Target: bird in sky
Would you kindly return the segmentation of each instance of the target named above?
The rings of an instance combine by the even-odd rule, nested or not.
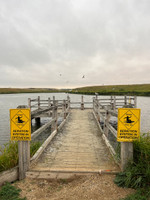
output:
[[[82,78],[85,78],[85,75],[83,75]]]

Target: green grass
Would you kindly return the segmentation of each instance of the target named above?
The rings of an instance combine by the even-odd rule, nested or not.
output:
[[[130,195],[129,195],[125,198],[121,199],[124,200],[149,200],[150,194],[150,188],[146,188],[148,189],[139,189],[134,193]]]
[[[8,169],[12,168],[18,164],[18,147],[17,142],[10,142],[6,144],[5,143],[4,148],[0,147],[0,172]]]
[[[98,93],[100,95],[127,95],[146,96],[150,96],[150,84],[135,84],[131,85],[114,85],[96,86],[90,86],[72,89],[73,90],[65,89],[46,88],[0,88],[0,94],[4,94],[19,93],[55,93],[66,92],[78,94],[84,94],[93,95],[96,93]]]
[[[47,88],[0,88],[0,94],[5,94],[20,93],[55,93],[62,92],[62,90]]]
[[[71,91],[71,93],[84,94],[89,94],[94,95],[92,94],[98,93],[100,95],[128,95],[145,96],[150,96],[150,84],[139,84],[135,85],[115,85],[97,86],[89,86],[80,88],[76,88]]]
[[[41,142],[36,141],[36,142],[31,141],[30,145],[31,143],[30,148],[30,156],[32,157],[34,155],[41,145]]]
[[[15,142],[12,141],[4,145],[4,148],[0,147],[0,172],[10,169],[16,166],[17,166],[18,162],[18,144],[19,143]],[[30,149],[30,153],[31,157],[32,157],[41,145],[41,143],[39,142],[31,142]]]
[[[19,197],[20,195],[21,190],[16,188],[16,187],[13,186],[9,183],[7,183],[1,188],[0,193],[0,200],[26,200],[26,198],[21,198]]]
[[[129,164],[125,171],[118,174],[115,179],[114,181],[118,186],[123,187],[128,187],[132,188],[137,189],[137,192],[132,196],[127,197],[127,199],[125,200],[140,199],[148,199],[148,196],[150,199],[150,136],[147,134],[146,134],[142,136],[140,141],[135,141],[133,142],[134,150],[134,155],[133,162],[129,163]],[[137,199],[136,196],[139,196]],[[140,196],[141,194],[141,198]]]

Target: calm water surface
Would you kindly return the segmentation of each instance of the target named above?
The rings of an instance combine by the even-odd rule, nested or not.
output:
[[[9,113],[9,109],[15,108],[19,105],[27,105],[28,103],[28,98],[35,99],[33,98],[37,98],[37,96],[40,96],[41,99],[48,99],[48,97],[52,98],[54,95],[56,98],[57,99],[62,100],[67,98],[67,94],[63,93],[38,93],[30,93],[26,94],[0,94],[0,112],[1,116],[0,121],[0,145],[1,145],[9,141],[10,137],[10,128]],[[137,107],[141,109],[141,132],[150,132],[150,97],[137,97]],[[81,101],[81,95],[69,94],[71,101]],[[85,102],[86,101],[92,101],[93,97],[94,96],[86,95],[84,97]],[[42,123],[44,124],[45,122],[43,119]]]

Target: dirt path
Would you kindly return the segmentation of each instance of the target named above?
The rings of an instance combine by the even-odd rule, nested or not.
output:
[[[70,180],[64,180],[66,179],[58,180],[44,180],[28,179],[15,183],[16,186],[22,189],[21,193],[22,197],[27,197],[27,200],[118,200],[134,192],[134,190],[130,189],[120,188],[116,186],[113,182],[115,176],[113,175],[94,175],[90,176],[85,176],[75,177],[74,179]]]

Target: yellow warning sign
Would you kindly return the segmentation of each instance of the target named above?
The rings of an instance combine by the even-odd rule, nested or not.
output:
[[[10,126],[11,140],[22,141],[27,141],[31,140],[31,120],[30,109],[24,109],[20,108],[22,109],[10,109]]]
[[[118,111],[118,122],[117,137],[117,141],[122,142],[132,142],[134,140],[139,138],[140,136],[140,109],[132,108],[119,108]]]

